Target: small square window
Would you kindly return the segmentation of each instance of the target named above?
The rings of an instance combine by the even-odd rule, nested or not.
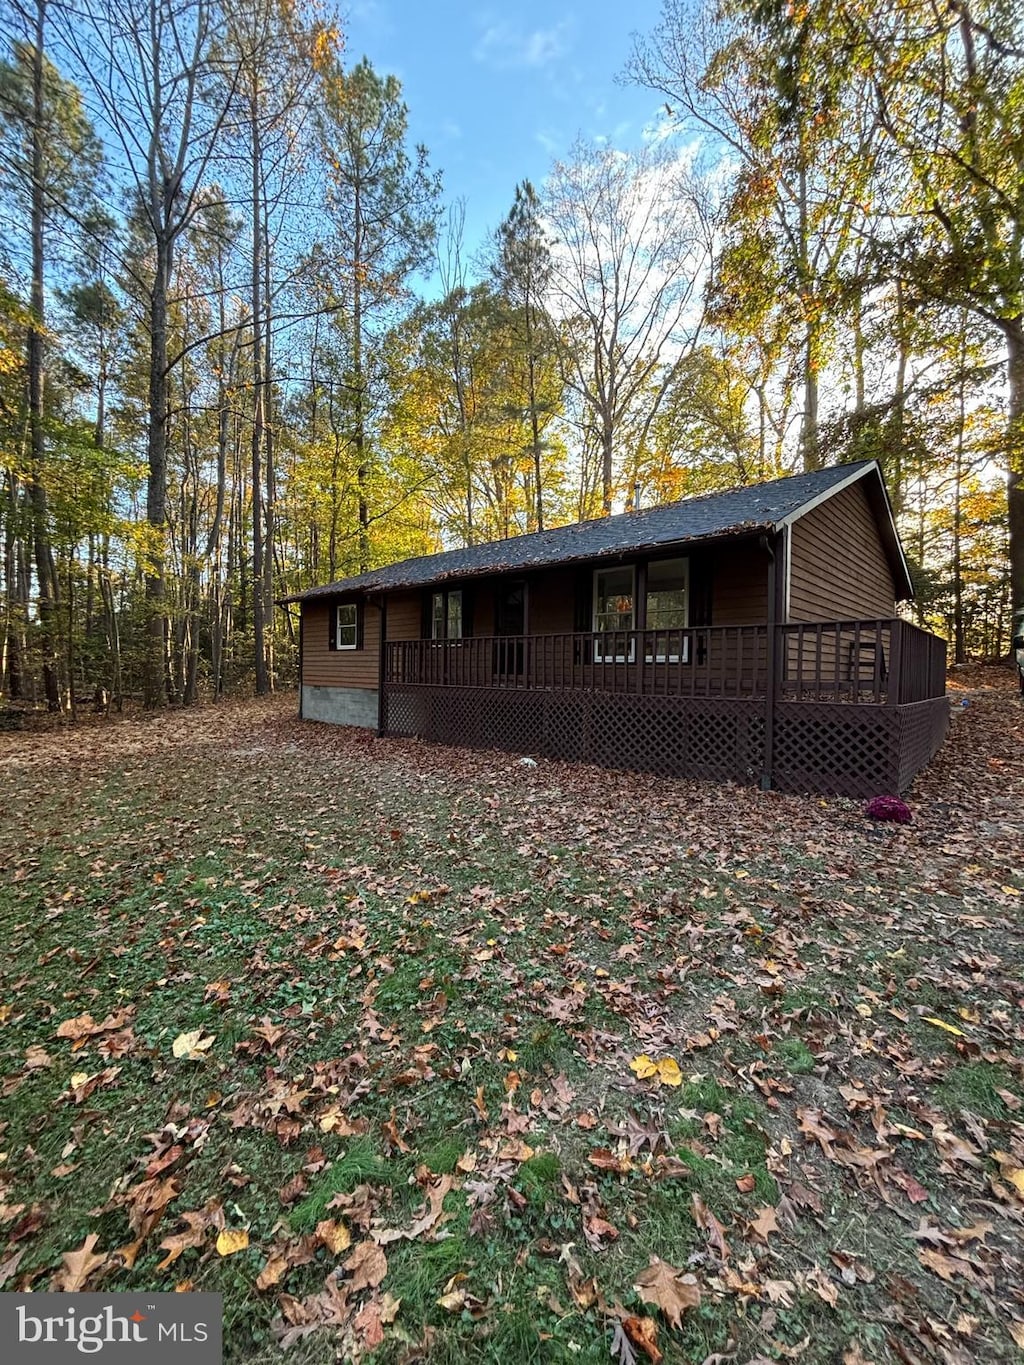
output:
[[[336,648],[340,650],[354,650],[358,648],[358,603],[348,603],[337,606],[336,633]]]

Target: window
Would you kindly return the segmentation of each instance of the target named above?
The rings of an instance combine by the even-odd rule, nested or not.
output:
[[[648,662],[687,662],[689,641],[681,633],[688,626],[688,611],[689,564],[686,558],[651,562],[648,566],[646,598],[646,626],[648,631],[655,632],[653,652],[646,655]]]
[[[447,594],[446,638],[450,639],[461,639],[463,635],[463,595],[461,591],[454,591]]]
[[[435,640],[463,639],[464,629],[463,594],[461,590],[433,592],[431,599],[431,638]]]
[[[595,662],[625,662],[635,657],[635,640],[624,633],[634,629],[634,568],[630,566],[596,570],[594,575],[593,616],[593,631],[607,638],[595,640]]]
[[[339,650],[354,650],[359,648],[358,631],[358,603],[345,603],[337,606],[336,619],[335,648]]]

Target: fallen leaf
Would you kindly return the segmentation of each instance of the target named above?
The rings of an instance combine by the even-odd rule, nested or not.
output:
[[[272,1252],[256,1279],[256,1287],[259,1292],[263,1292],[278,1285],[289,1267],[289,1262],[284,1256],[277,1252]]]
[[[620,1321],[615,1323],[611,1345],[611,1355],[617,1359],[619,1365],[636,1365],[637,1358],[628,1336],[624,1330],[622,1322]]]
[[[669,1057],[661,1059],[658,1063],[658,1074],[661,1084],[672,1087],[678,1087],[682,1085],[683,1078],[681,1070],[675,1059]]]
[[[994,1160],[999,1164],[1001,1178],[1009,1182],[1016,1192],[1018,1196],[1024,1199],[1024,1169],[1014,1164],[1012,1159],[1007,1153],[1000,1151],[992,1152]]]
[[[14,1252],[0,1263],[0,1288],[16,1274],[21,1261],[25,1254],[25,1247]]]
[[[202,1028],[179,1034],[172,1043],[172,1054],[176,1059],[205,1060],[204,1054],[212,1045],[215,1039],[213,1035],[204,1035]]]
[[[628,1155],[612,1153],[608,1148],[596,1148],[588,1156],[588,1162],[598,1169],[624,1175],[634,1169],[634,1164]]]
[[[833,1307],[838,1303],[839,1291],[835,1283],[820,1266],[815,1266],[803,1278],[806,1287],[814,1292],[825,1302]]]
[[[345,1272],[352,1275],[352,1280],[349,1286],[350,1291],[354,1293],[364,1288],[376,1288],[386,1276],[388,1265],[385,1254],[375,1242],[368,1240],[360,1243],[342,1267]]]
[[[694,1275],[682,1272],[656,1257],[652,1257],[650,1265],[635,1278],[634,1287],[644,1301],[656,1305],[664,1313],[672,1328],[680,1328],[683,1314],[687,1309],[699,1307],[701,1300],[701,1293]]]
[[[640,1318],[631,1316],[622,1320],[622,1327],[632,1344],[642,1350],[653,1365],[658,1365],[663,1359],[663,1354],[657,1346],[657,1325],[654,1319],[649,1317]]]
[[[697,1226],[708,1234],[709,1243],[716,1251],[723,1262],[728,1260],[730,1253],[724,1234],[725,1230],[723,1225],[710,1210],[703,1199],[699,1194],[695,1193],[691,1196],[694,1215]]]
[[[936,1017],[928,1016],[922,1016],[923,1021],[948,1032],[958,1037],[966,1037],[963,1031],[956,1027]]]
[[[588,1241],[595,1250],[601,1249],[604,1241],[615,1241],[619,1235],[618,1228],[602,1217],[595,1215],[584,1219],[584,1229]]]
[[[469,1278],[464,1272],[458,1272],[448,1280],[442,1294],[436,1301],[439,1306],[450,1312],[460,1311],[466,1301],[467,1295],[466,1289],[462,1287]]]
[[[327,1219],[317,1223],[314,1234],[321,1244],[336,1257],[351,1246],[351,1234],[347,1226],[340,1220]]]
[[[749,1224],[750,1231],[766,1243],[770,1234],[780,1231],[777,1219],[777,1212],[774,1207],[766,1205],[757,1210],[755,1217]]]
[[[93,1250],[98,1240],[98,1234],[88,1234],[80,1248],[62,1255],[63,1267],[56,1273],[51,1281],[50,1288],[53,1292],[71,1293],[80,1291],[92,1273],[108,1263],[109,1259],[106,1255],[95,1254]]]
[[[762,1289],[771,1304],[781,1304],[785,1307],[793,1307],[792,1293],[795,1289],[795,1284],[788,1280],[778,1280],[769,1278],[762,1282]]]
[[[360,1338],[362,1345],[366,1350],[373,1351],[383,1343],[384,1338],[383,1321],[380,1303],[375,1299],[371,1299],[366,1302],[353,1319],[353,1328]]]
[[[674,1087],[681,1086],[683,1078],[681,1070],[675,1059],[668,1057],[655,1061],[646,1054],[640,1054],[630,1062],[629,1067],[640,1079],[656,1079],[658,1083]]]
[[[204,1243],[211,1218],[210,1214],[203,1210],[182,1212],[177,1216],[188,1225],[186,1232],[168,1235],[160,1244],[160,1249],[167,1251],[168,1255],[156,1266],[157,1270],[163,1270],[175,1262],[185,1250],[199,1247]]]
[[[216,1250],[220,1256],[225,1257],[235,1254],[249,1247],[249,1234],[247,1229],[229,1229],[225,1228],[219,1232],[216,1243]]]

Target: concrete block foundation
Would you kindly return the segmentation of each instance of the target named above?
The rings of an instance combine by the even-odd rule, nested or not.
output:
[[[359,726],[376,729],[378,721],[378,690],[372,689],[303,685],[302,690],[302,719],[341,725]]]

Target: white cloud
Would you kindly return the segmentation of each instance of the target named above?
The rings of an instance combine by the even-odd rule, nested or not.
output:
[[[474,60],[499,69],[506,69],[527,67],[537,69],[547,66],[564,54],[567,49],[571,26],[569,20],[563,20],[552,27],[526,31],[506,19],[487,24],[473,52]]]

